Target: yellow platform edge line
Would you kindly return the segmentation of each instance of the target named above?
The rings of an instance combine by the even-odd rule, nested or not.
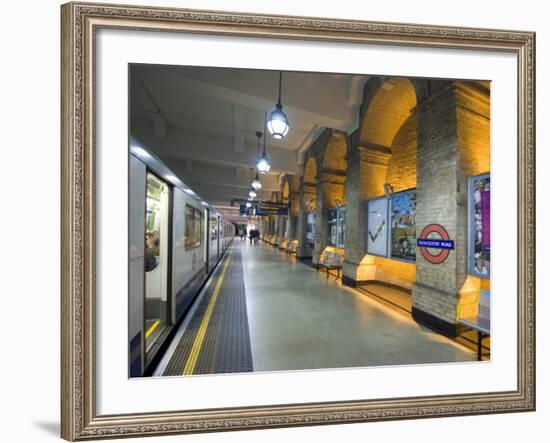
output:
[[[160,323],[160,320],[156,320],[147,331],[145,335],[146,338],[148,338],[153,332]]]
[[[222,272],[219,277],[215,287],[210,301],[204,316],[202,320],[186,363],[182,375],[192,375],[194,371],[200,352],[214,307],[218,297],[231,257],[231,252],[224,265]]]

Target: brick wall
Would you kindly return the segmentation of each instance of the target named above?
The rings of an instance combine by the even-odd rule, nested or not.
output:
[[[399,130],[396,135],[392,143],[391,148],[392,153],[389,161],[385,181],[393,186],[394,193],[416,187],[417,149],[417,124],[415,115],[411,115]]]

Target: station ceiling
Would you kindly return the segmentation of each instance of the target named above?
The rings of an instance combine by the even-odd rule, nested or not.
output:
[[[250,184],[252,171],[258,154],[256,131],[263,131],[264,114],[272,111],[277,100],[279,71],[266,71],[226,68],[132,65],[130,72],[130,132],[162,160],[183,181],[209,203],[223,211],[226,216],[237,221],[244,221],[238,214],[238,207],[231,207],[231,198],[245,198]],[[283,140],[275,140],[268,136],[266,142],[268,154],[272,161],[272,170],[267,174],[262,174],[263,192],[259,197],[268,200],[272,191],[279,191],[284,174],[299,174],[305,151],[326,127],[352,133],[358,126],[359,108],[367,76],[294,72],[282,72],[282,102],[290,123],[290,131]]]

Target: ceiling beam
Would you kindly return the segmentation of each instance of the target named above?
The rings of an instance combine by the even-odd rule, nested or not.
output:
[[[158,67],[153,70],[141,68],[139,74],[140,78],[147,84],[168,84],[173,85],[173,94],[186,93],[199,94],[205,96],[248,107],[262,111],[268,110],[274,108],[276,97],[263,97],[242,92],[237,87],[231,88],[185,76],[185,71],[179,72],[173,69],[163,69]],[[351,122],[336,118],[329,115],[291,105],[287,102],[284,106],[285,111],[290,119],[303,119],[307,121],[312,122],[320,126],[347,131]]]
[[[233,138],[213,134],[207,137],[203,134],[194,131],[184,130],[170,126],[164,139],[158,139],[151,132],[150,126],[133,122],[132,127],[132,134],[142,141],[150,149],[164,161],[189,159],[195,161],[210,162],[226,166],[250,168],[254,167],[257,157],[257,147],[252,143],[243,142],[243,152],[235,152]],[[296,151],[281,149],[270,146],[266,149],[272,161],[272,172],[297,174],[299,170]]]
[[[199,162],[186,159],[169,159],[164,163],[185,183],[201,183],[234,187],[246,189],[250,187],[254,172],[243,168],[225,167],[215,163]],[[281,178],[285,175],[271,172],[266,174],[259,174],[263,189],[276,191],[279,189]],[[191,163],[195,166],[191,169],[187,166]]]

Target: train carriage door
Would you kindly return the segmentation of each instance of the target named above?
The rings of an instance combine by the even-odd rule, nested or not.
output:
[[[209,210],[205,208],[204,213],[204,224],[203,229],[205,241],[204,254],[204,260],[205,272],[208,274],[210,271],[210,263],[209,261],[211,244],[210,223]]]
[[[216,239],[217,253],[217,257],[219,260],[220,254],[220,217],[218,216],[216,217],[216,221],[217,229],[216,227],[217,233]]]
[[[168,284],[169,252],[170,192],[169,186],[154,174],[148,171],[147,176],[145,227],[145,262],[144,266],[145,276],[144,321],[146,359],[156,341],[169,321]]]

